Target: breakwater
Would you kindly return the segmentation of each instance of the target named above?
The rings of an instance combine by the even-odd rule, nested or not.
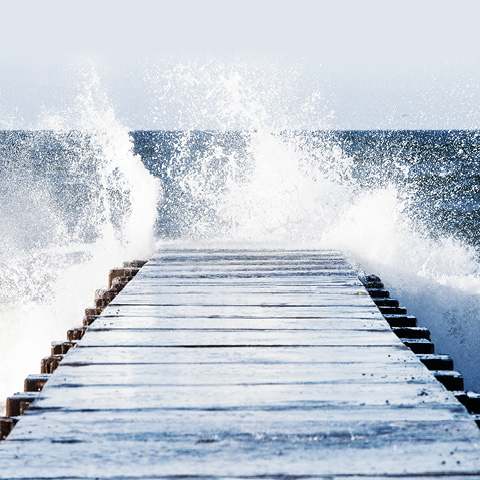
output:
[[[480,431],[466,410],[399,338],[408,329],[394,332],[349,264],[336,251],[188,250],[160,250],[104,309],[62,361],[5,442],[0,445],[0,459],[7,468],[0,473],[0,478],[56,478],[75,472],[76,478],[154,478],[175,476],[300,477],[387,476],[391,477],[452,476],[459,478],[480,475]],[[374,283],[366,283],[377,303],[386,302],[385,290]],[[404,311],[390,313],[411,319]],[[411,344],[428,345],[428,340]]]

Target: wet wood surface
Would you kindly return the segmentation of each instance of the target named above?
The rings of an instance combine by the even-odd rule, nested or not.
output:
[[[36,400],[5,441],[0,444],[0,478],[18,479],[37,478],[119,479],[156,478],[331,478],[480,478],[480,432],[464,408],[396,337],[343,257],[334,251],[295,251],[160,250],[93,323],[77,346],[69,351]]]

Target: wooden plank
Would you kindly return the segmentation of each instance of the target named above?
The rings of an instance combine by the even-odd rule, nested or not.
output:
[[[418,361],[412,351],[402,344],[391,346],[332,346],[327,348],[319,346],[309,347],[239,347],[209,347],[205,348],[151,347],[142,346],[128,347],[115,346],[105,347],[83,347],[81,343],[75,348],[70,350],[61,365],[104,364],[132,364],[185,363],[260,363],[266,365],[274,363],[286,364],[295,363],[307,364],[311,363],[318,364],[333,362],[348,365],[359,362],[365,362],[369,363],[378,362],[387,368],[392,363],[402,362],[409,363]]]
[[[288,263],[289,261],[298,262],[308,262],[317,261],[329,265],[335,262],[346,265],[344,256],[339,251],[292,250],[272,250],[228,249],[208,250],[202,249],[189,249],[182,250],[176,249],[172,250],[164,249],[155,253],[148,263],[147,267],[155,266],[160,263],[174,264],[180,262],[187,262],[190,264],[213,261],[217,263],[224,261],[237,261],[237,263],[244,263],[250,261],[254,261],[259,263],[263,261],[274,261],[281,265]]]
[[[179,317],[145,316],[111,315],[113,316],[101,316],[89,327],[89,331],[97,329],[129,329],[136,328],[140,329],[195,330],[289,330],[367,330],[371,329],[391,331],[391,328],[383,318],[353,318],[346,316],[342,318],[304,318],[300,317],[286,318],[274,318],[270,317],[262,318],[239,318],[219,317],[215,318],[203,317]]]
[[[203,284],[195,283],[187,284],[168,282],[157,283],[158,278],[139,278],[128,290],[128,294],[139,294],[146,293],[180,295],[206,295],[211,294],[213,286],[219,287],[219,291],[224,295],[241,294],[266,294],[271,296],[283,294],[294,295],[326,295],[330,296],[335,295],[359,295],[368,296],[365,288],[361,285],[346,285],[342,283],[334,284],[321,284],[317,282],[313,284],[297,283],[270,283],[261,282],[245,285],[240,283],[214,282]]]
[[[227,263],[238,264],[244,264],[253,263],[261,265],[267,263],[274,263],[281,267],[288,264],[316,263],[324,265],[328,268],[333,266],[340,265],[344,268],[351,267],[345,260],[341,254],[325,254],[316,252],[302,251],[281,252],[267,251],[249,251],[245,250],[217,252],[212,251],[208,253],[204,250],[203,252],[197,251],[193,251],[182,253],[179,251],[170,253],[164,250],[154,254],[148,263],[147,268],[156,267],[167,264],[167,265],[186,264],[192,265],[209,263],[216,264],[223,264]]]
[[[312,286],[337,288],[354,287],[361,287],[362,285],[358,279],[348,276],[325,276],[311,275],[291,276],[287,275],[281,276],[260,276],[256,277],[251,275],[246,283],[245,278],[241,277],[222,275],[202,275],[186,277],[185,275],[169,275],[163,276],[158,272],[151,271],[151,274],[146,273],[138,274],[135,280],[135,285],[178,286],[186,285],[213,286],[223,287],[232,286],[247,286],[247,288],[265,287],[272,288]]]
[[[143,330],[139,329],[120,330],[110,329],[103,330],[91,329],[82,341],[82,347],[123,346],[189,346],[193,347],[210,346],[335,346],[349,345],[378,346],[398,345],[402,342],[391,330],[351,330],[343,337],[338,335],[338,331],[334,330],[310,331],[297,330],[287,331],[264,331],[226,330],[222,331],[210,330],[157,330],[147,329]]]
[[[105,309],[103,316],[109,317],[126,316],[130,317],[137,316],[154,316],[166,318],[265,318],[338,318],[383,319],[381,313],[374,305],[356,306],[343,306],[339,308],[330,305],[314,306],[299,306],[286,308],[281,306],[238,306],[219,305],[215,306],[201,305],[165,305],[161,306],[137,304],[118,304],[122,301],[120,297],[117,304],[111,304]]]
[[[338,430],[349,428],[359,437],[362,430],[371,429],[378,423],[384,430],[378,435],[385,435],[387,431],[394,432],[402,432],[412,438],[412,434],[417,428],[422,431],[420,435],[425,438],[433,434],[433,439],[438,438],[446,429],[451,431],[451,439],[465,428],[470,429],[471,425],[466,425],[461,406],[421,406],[414,409],[383,405],[385,406],[366,407],[350,406],[342,408],[326,408],[317,409],[313,417],[307,409],[282,410],[281,415],[275,410],[220,410],[140,409],[134,412],[126,410],[96,410],[64,412],[57,410],[39,410],[29,411],[22,421],[22,428],[15,431],[15,441],[22,439],[31,441],[60,438],[73,440],[81,435],[84,439],[89,435],[107,435],[118,439],[128,433],[134,432],[138,435],[153,437],[188,435],[200,439],[205,436],[213,436],[226,431],[232,435],[240,435],[248,432],[266,435],[325,435]],[[52,425],[38,437],[42,423],[47,421]],[[118,423],[112,422],[112,414],[117,418]],[[90,425],[96,425],[95,431],[90,430]],[[432,422],[433,428],[429,428],[428,422]]]
[[[74,472],[69,478],[114,478],[118,479],[161,478],[285,478],[285,472],[291,472],[288,477],[329,478],[333,475],[363,478],[369,475],[377,477],[390,471],[389,478],[448,477],[456,474],[471,478],[480,475],[478,464],[478,453],[472,449],[470,442],[454,439],[451,443],[441,439],[433,442],[428,439],[415,442],[408,441],[407,435],[397,438],[387,434],[385,438],[377,436],[377,432],[367,437],[350,433],[348,429],[338,434],[305,436],[271,435],[248,435],[190,439],[170,437],[162,441],[154,437],[138,441],[133,432],[127,432],[129,440],[108,441],[103,443],[100,451],[95,450],[96,436],[91,435],[89,440],[84,442],[61,441],[53,444],[49,441],[28,442],[28,448],[31,453],[21,472],[14,466],[20,456],[25,455],[21,442],[6,442],[3,452],[4,469],[0,474],[3,478],[15,479],[22,478],[65,478],[65,472]],[[369,461],[367,452],[375,451],[375,462]],[[45,456],[46,449],[49,453],[47,460]],[[399,440],[403,448],[398,448]]]
[[[454,406],[458,401],[446,390],[433,381],[429,383],[363,383],[291,385],[266,384],[257,387],[248,385],[197,385],[151,386],[140,391],[133,387],[122,388],[116,385],[105,385],[79,388],[73,387],[65,387],[61,389],[49,388],[44,390],[30,408],[73,410],[106,410],[169,409],[225,409],[256,410],[261,409],[280,410],[300,408],[314,410],[328,406],[380,406],[384,405],[401,406],[434,405],[441,404]]]
[[[277,253],[245,251],[232,252],[215,252],[207,254],[196,252],[182,254],[178,253],[169,254],[165,252],[154,254],[148,263],[147,267],[149,268],[167,265],[172,265],[187,264],[191,266],[209,264],[221,265],[228,264],[238,265],[253,264],[257,265],[274,264],[280,267],[292,265],[313,264],[323,265],[327,268],[339,266],[343,268],[351,268],[342,255],[328,254],[324,255],[312,252],[293,252],[281,254]]]
[[[187,305],[199,306],[203,305],[208,306],[261,306],[265,307],[270,306],[336,306],[341,307],[345,306],[349,307],[356,306],[373,306],[373,302],[370,297],[362,295],[331,295],[289,294],[245,293],[231,294],[233,295],[223,294],[220,296],[214,292],[202,294],[181,293],[175,294],[167,294],[157,293],[150,291],[145,291],[145,293],[137,292],[127,293],[119,298],[115,298],[111,303],[112,306],[126,304],[133,305],[137,304],[142,305],[154,305],[163,306],[174,305],[189,306]]]
[[[224,264],[210,263],[203,265],[199,264],[187,265],[182,264],[172,265],[163,265],[158,269],[152,269],[146,268],[142,275],[148,275],[150,270],[155,277],[167,275],[188,276],[223,274],[231,276],[249,274],[255,277],[294,277],[303,275],[310,276],[318,275],[338,277],[353,275],[353,270],[349,267],[340,264],[326,267],[321,264],[315,264],[307,263],[303,264],[293,263],[289,265],[283,265],[280,269],[276,263],[264,264],[265,265],[243,263],[235,264],[226,263]]]
[[[202,279],[207,279],[219,281],[223,279],[230,281],[237,279],[241,279],[251,281],[259,280],[268,281],[282,280],[289,281],[300,280],[304,277],[314,282],[316,277],[323,275],[329,277],[331,282],[341,282],[341,277],[352,279],[353,272],[348,269],[343,270],[337,269],[324,270],[320,265],[318,268],[307,270],[285,271],[273,268],[267,271],[259,271],[252,268],[251,270],[246,269],[234,271],[226,269],[208,270],[204,269],[190,271],[186,269],[167,270],[163,269],[152,274],[153,278],[160,278],[176,280],[179,279],[191,279],[195,280]]]
[[[49,382],[49,387],[106,385],[125,386],[132,385],[136,386],[189,385],[246,385],[291,384],[291,385],[325,383],[404,383],[435,383],[434,375],[419,363],[392,363],[387,370],[383,364],[361,362],[352,363],[347,370],[343,364],[327,362],[320,365],[315,363],[270,364],[266,369],[264,364],[254,363],[224,363],[219,360],[216,364],[210,363],[153,364],[107,365],[90,364],[81,367],[77,366],[60,365],[58,373]],[[212,368],[216,370],[212,377]]]

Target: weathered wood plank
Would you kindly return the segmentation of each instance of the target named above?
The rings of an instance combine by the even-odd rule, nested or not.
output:
[[[363,346],[299,347],[233,347],[225,348],[221,347],[193,348],[164,347],[160,348],[143,346],[129,347],[112,346],[108,347],[84,347],[80,344],[75,348],[70,350],[61,365],[102,364],[194,363],[258,363],[268,365],[274,363],[286,364],[295,363],[307,364],[309,363],[318,364],[335,362],[346,365],[361,362],[384,364],[386,369],[392,363],[404,362],[409,363],[418,361],[412,351],[403,345],[367,347]]]
[[[286,307],[276,306],[230,306],[220,305],[216,306],[198,305],[169,306],[121,304],[109,304],[102,316],[158,316],[164,318],[196,318],[200,317],[207,318],[321,318],[347,318],[376,319],[383,320],[381,313],[374,305],[356,306],[344,306],[340,308],[331,305],[319,306]],[[123,301],[119,297],[118,302]]]
[[[196,346],[263,346],[332,346],[351,345],[378,346],[397,345],[401,343],[398,337],[391,331],[385,329],[375,330],[351,330],[342,338],[336,330],[308,331],[297,330],[287,331],[264,331],[226,330],[222,331],[212,330],[168,330],[136,329],[122,330],[108,329],[104,330],[90,329],[89,335],[85,336],[81,343],[83,347],[96,346]]]
[[[150,386],[139,391],[133,387],[122,388],[116,385],[95,386],[78,389],[74,387],[54,388],[45,389],[30,408],[51,408],[67,410],[89,410],[120,409],[124,410],[149,409],[231,409],[254,410],[259,409],[280,410],[296,408],[308,408],[313,410],[327,406],[393,405],[400,406],[435,405],[441,403],[445,405],[456,405],[456,399],[437,382],[432,381],[424,384],[410,383],[362,383],[291,385],[264,384],[257,387],[249,385],[198,385]]]
[[[186,435],[199,438],[228,433],[232,435],[250,434],[265,435],[313,435],[324,436],[336,431],[348,429],[357,436],[366,431],[377,427],[376,435],[386,435],[387,431],[396,435],[398,441],[400,435],[409,435],[412,440],[414,431],[421,430],[420,436],[424,439],[432,435],[434,440],[451,429],[450,441],[454,441],[454,436],[459,434],[463,428],[470,429],[472,424],[465,424],[462,406],[420,406],[414,409],[384,405],[372,407],[357,407],[327,408],[317,409],[314,416],[308,409],[294,409],[281,411],[281,415],[272,410],[207,410],[141,409],[136,411],[120,410],[113,412],[109,410],[71,411],[66,415],[64,411],[52,410],[39,410],[29,411],[22,421],[22,428],[16,430],[15,435],[10,439],[43,440],[59,438],[75,440],[77,434],[85,441],[89,435],[106,435],[117,440],[123,438],[128,440],[127,435],[132,432],[141,435],[161,437]],[[38,438],[43,422],[50,422],[49,428]],[[116,418],[118,423],[112,422],[112,414]],[[96,426],[92,433],[91,424]]]
[[[384,319],[375,317],[371,319],[346,317],[342,318],[301,318],[296,317],[292,318],[236,318],[222,317],[218,318],[198,317],[179,317],[145,316],[113,316],[102,315],[89,327],[90,331],[96,329],[130,329],[134,328],[147,329],[187,330],[191,329],[216,330],[332,330],[387,330],[391,332],[391,328]]]
[[[237,438],[189,440],[172,438],[163,441],[147,438],[137,440],[134,432],[130,432],[130,440],[102,443],[101,450],[96,450],[96,438],[93,434],[88,442],[73,443],[29,442],[28,448],[31,453],[20,471],[13,466],[24,453],[24,446],[19,442],[7,442],[2,455],[5,467],[0,474],[3,478],[15,479],[20,478],[65,478],[65,472],[76,472],[66,478],[179,478],[286,478],[316,477],[325,479],[333,475],[363,478],[367,475],[383,475],[389,471],[389,477],[414,478],[424,475],[450,478],[451,474],[461,474],[471,477],[475,475],[480,476],[477,452],[473,450],[470,442],[463,441],[447,442],[443,440],[414,442],[403,440],[399,450],[397,442],[387,441],[393,437],[379,438],[379,442],[374,442],[375,434],[368,438],[357,437],[347,431],[342,435],[292,437],[287,435],[253,435]],[[375,461],[368,460],[368,451],[375,451]],[[50,454],[45,457],[46,449]]]
[[[243,277],[221,275],[213,276],[194,276],[188,277],[171,275],[165,276],[161,276],[159,272],[151,271],[150,275],[147,273],[139,274],[135,280],[135,285],[178,286],[186,285],[224,287],[230,286],[234,287],[238,287],[247,285],[251,288],[262,287],[268,288],[297,287],[305,286],[307,288],[311,286],[316,287],[331,287],[335,289],[347,287],[361,287],[362,285],[360,281],[354,277],[346,276],[337,277],[332,275],[323,277],[316,275],[289,276],[285,275],[281,277],[263,276],[256,277],[250,276],[247,283]]]
[[[264,271],[260,271],[252,269],[247,269],[234,271],[227,269],[216,269],[211,270],[201,269],[190,271],[186,269],[167,270],[163,269],[152,273],[153,278],[162,278],[175,280],[180,279],[206,279],[218,281],[224,279],[228,281],[235,279],[252,280],[256,279],[266,281],[284,280],[287,281],[299,280],[304,277],[313,281],[320,276],[331,277],[330,281],[340,282],[342,276],[346,279],[353,280],[353,272],[348,269],[341,270],[335,269],[325,270],[321,266],[315,269],[303,270],[283,270],[274,268]]]
[[[254,363],[224,363],[220,361],[216,364],[208,363],[153,364],[107,365],[90,364],[81,367],[59,365],[57,374],[49,382],[49,387],[106,385],[125,386],[197,385],[234,385],[301,384],[330,383],[430,383],[435,382],[434,375],[420,363],[392,363],[386,371],[384,364],[353,362],[347,370],[343,364],[327,362],[320,365],[315,363],[270,364],[266,369],[264,364]],[[216,371],[212,376],[212,369]]]
[[[308,264],[302,265],[294,264],[281,268],[274,264],[260,266],[252,264],[222,265],[212,263],[190,267],[182,264],[174,265],[162,265],[155,268],[144,268],[139,277],[139,281],[148,280],[161,283],[163,278],[177,279],[189,283],[197,281],[201,283],[208,281],[226,284],[238,284],[239,280],[250,279],[243,285],[263,283],[267,285],[292,283],[301,284],[303,279],[308,284],[339,286],[342,284],[346,286],[361,286],[351,269],[338,266],[327,268],[320,264]]]
[[[276,282],[270,284],[263,282],[259,282],[246,285],[241,283],[214,282],[208,283],[182,283],[164,282],[157,278],[153,279],[147,278],[138,278],[138,281],[128,289],[128,294],[140,294],[144,293],[184,295],[198,294],[207,295],[211,294],[213,286],[218,287],[222,295],[243,294],[267,294],[273,296],[282,294],[292,295],[303,294],[314,295],[360,295],[367,296],[367,293],[362,285],[346,285],[342,283],[334,284],[319,284],[318,282],[310,284],[300,283],[291,283],[281,284]]]
[[[317,261],[329,265],[335,262],[346,264],[345,259],[341,253],[337,251],[293,250],[257,250],[243,249],[223,250],[187,249],[183,250],[175,249],[169,251],[168,249],[163,249],[154,254],[148,263],[148,267],[155,266],[160,263],[168,262],[168,264],[173,264],[179,262],[187,262],[191,264],[212,261],[216,263],[224,261],[234,261],[241,263],[252,261],[258,262],[267,261],[274,261],[281,265],[290,261],[297,262],[308,262]]]
[[[182,293],[174,294],[164,294],[146,290],[143,294],[139,292],[126,293],[120,297],[115,298],[111,303],[112,306],[127,304],[133,305],[137,304],[144,305],[177,305],[186,306],[191,305],[198,306],[202,305],[207,306],[250,306],[327,306],[352,307],[361,306],[372,307],[374,304],[370,297],[363,295],[331,295],[291,294],[243,293],[233,294],[229,295],[222,292],[221,296],[214,292],[202,294]]]

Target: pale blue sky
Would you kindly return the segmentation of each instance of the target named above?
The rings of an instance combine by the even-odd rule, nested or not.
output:
[[[298,90],[295,101],[287,98],[284,112],[294,110],[314,90],[321,93],[323,116],[329,114],[328,125],[333,128],[480,128],[480,2],[475,0],[229,0],[122,1],[97,0],[0,1],[2,16],[0,29],[0,128],[41,127],[45,113],[70,108],[78,91],[82,70],[76,67],[88,58],[95,58],[98,71],[119,119],[129,128],[173,128],[184,125],[207,128],[212,126],[207,118],[198,113],[186,120],[192,105],[186,102],[181,122],[178,120],[179,99],[159,99],[165,93],[167,71],[179,63],[196,64],[193,75],[202,84],[203,78],[199,73],[206,58],[228,65],[240,56],[257,64],[257,75],[267,78],[272,74],[267,65],[263,73],[258,73],[258,62],[275,63],[275,82],[283,98],[280,82],[295,82]],[[200,93],[191,94],[197,107],[203,97]],[[292,78],[289,67],[300,73]],[[292,84],[286,87],[292,97]],[[211,72],[208,81],[213,89]],[[181,96],[181,88],[174,95]]]

